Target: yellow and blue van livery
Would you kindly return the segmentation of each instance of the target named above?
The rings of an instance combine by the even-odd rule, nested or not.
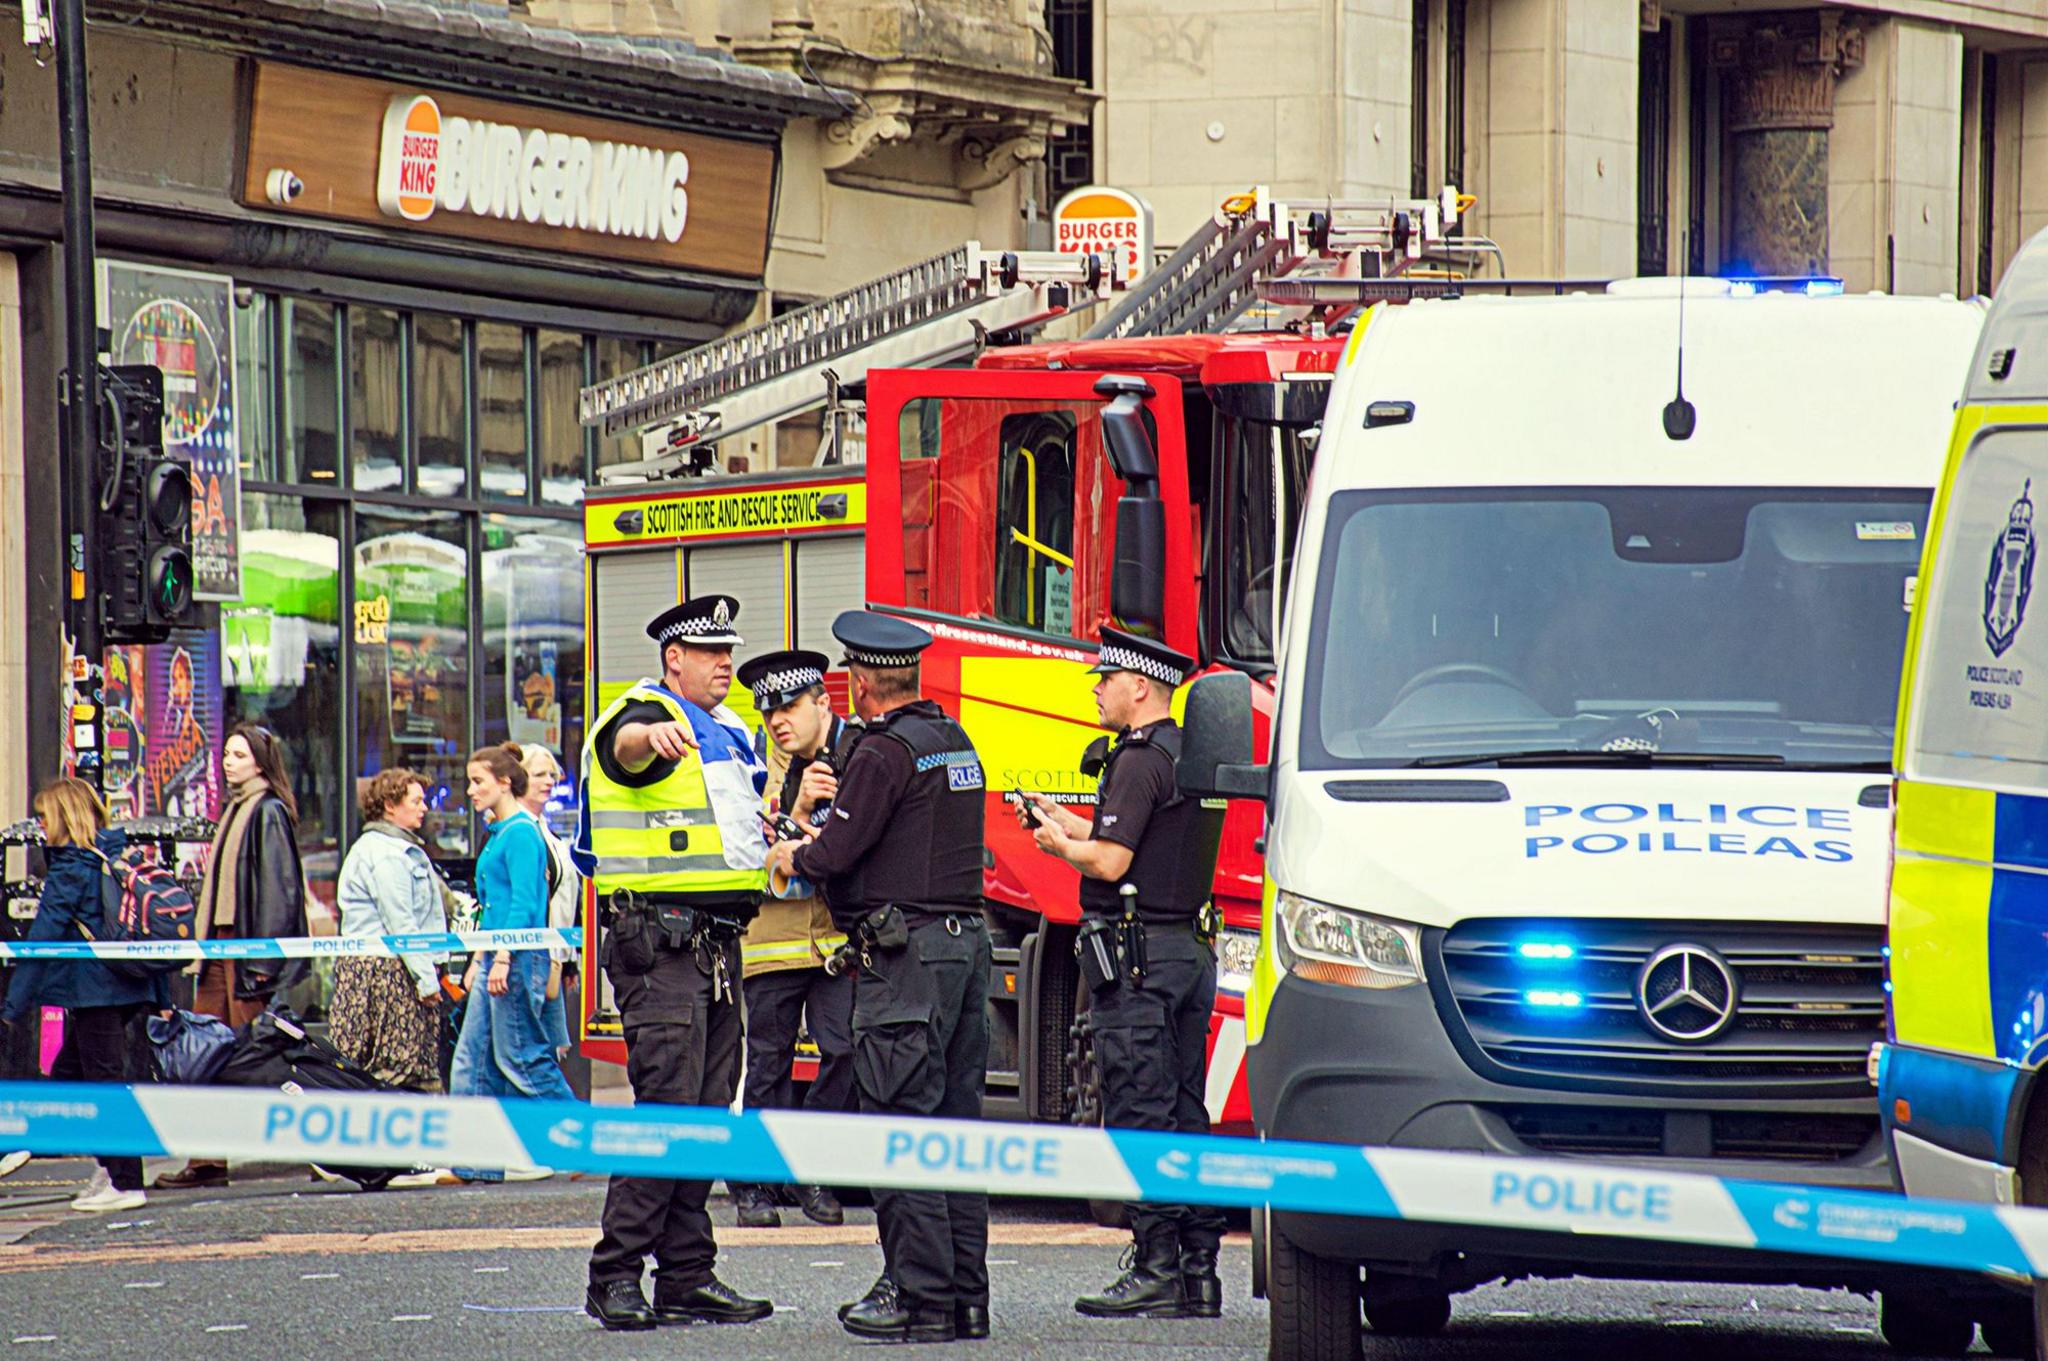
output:
[[[1895,755],[1898,776],[1889,913],[1891,1040],[1877,1054],[1880,1103],[1902,1184],[1910,1194],[2012,1203],[2048,1203],[2048,1167],[2037,1167],[2028,1186],[2027,1164],[2048,1154],[2048,1091],[2035,1081],[2048,1048],[2048,617],[2048,598],[2039,599],[2037,504],[2048,497],[2048,234],[2041,235],[2013,262],[1991,309],[1958,413],[1923,555],[1901,689]]]

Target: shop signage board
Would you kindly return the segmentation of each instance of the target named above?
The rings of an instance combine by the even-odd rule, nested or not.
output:
[[[1064,254],[1096,254],[1105,258],[1116,281],[1127,285],[1135,283],[1150,271],[1153,246],[1153,216],[1149,203],[1135,195],[1109,186],[1081,186],[1062,197],[1055,206],[1053,216],[1055,250]]]
[[[683,132],[264,62],[258,66],[250,103],[248,149],[241,201],[262,210],[338,219],[396,229],[748,277],[762,275],[768,246],[777,153],[774,145]],[[301,186],[293,196],[280,191],[288,182]]]
[[[241,595],[239,536],[241,522],[233,283],[229,277],[113,261],[99,262],[99,316],[111,335],[114,364],[152,364],[163,370],[165,398],[163,436],[167,452],[190,460],[194,486],[192,540],[196,599],[233,601]]]

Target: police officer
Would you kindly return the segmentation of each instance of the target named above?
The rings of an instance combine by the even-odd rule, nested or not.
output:
[[[1101,630],[1095,694],[1102,725],[1118,734],[1103,769],[1092,822],[1036,794],[1021,811],[1041,848],[1080,869],[1083,922],[1079,945],[1108,1127],[1208,1133],[1205,1103],[1206,1043],[1217,986],[1212,927],[1201,920],[1211,895],[1223,813],[1179,794],[1174,776],[1182,735],[1170,712],[1173,694],[1195,662],[1160,642],[1106,627]],[[1221,1311],[1221,1286],[1215,1269],[1225,1218],[1214,1208],[1154,1203],[1128,1207],[1135,1245],[1131,1267],[1103,1292],[1076,1300],[1077,1311],[1095,1317],[1217,1317]]]
[[[982,914],[984,779],[978,755],[964,731],[934,703],[920,697],[919,656],[933,639],[913,624],[863,611],[847,611],[833,623],[851,675],[853,708],[866,725],[838,787],[831,815],[813,840],[777,844],[775,869],[822,884],[835,921],[852,936],[859,958],[852,1022],[863,1112],[959,1118],[980,1117],[988,1044],[986,1005],[992,954]],[[986,1194],[876,1189],[885,1272],[869,1295],[841,1312],[844,1329],[864,1339],[937,1343],[988,1334],[988,1204]]]
[[[766,902],[742,941],[747,1029],[746,1108],[787,1108],[795,1105],[792,1078],[794,1052],[801,1021],[818,1048],[818,1071],[801,1104],[807,1110],[841,1113],[859,1110],[851,1054],[852,971],[825,967],[845,940],[820,897],[810,895]],[[834,712],[823,681],[828,658],[814,651],[777,651],[748,660],[737,672],[764,721],[774,810],[802,827],[819,827],[829,815],[837,780],[832,773],[835,754],[847,744],[848,725]],[[780,1219],[771,1190],[762,1185],[733,1185],[738,1221],[743,1227],[779,1227]],[[808,1218],[821,1224],[841,1225],[844,1211],[831,1191],[823,1186],[797,1187],[797,1203]]]
[[[638,1102],[726,1106],[733,1099],[742,1043],[738,942],[765,889],[765,843],[758,814],[765,773],[744,726],[722,703],[731,683],[737,601],[714,594],[688,600],[658,616],[646,630],[659,644],[662,678],[639,680],[597,718],[583,752],[584,807],[575,854],[607,919],[602,962],[623,1022],[630,1080]],[[770,1301],[740,1296],[717,1278],[706,1181],[613,1176],[603,1212],[603,1233],[591,1259],[585,1311],[608,1329],[642,1329],[672,1323],[756,1321],[773,1313]],[[649,1255],[655,1261],[652,1309],[641,1291],[642,1270]]]

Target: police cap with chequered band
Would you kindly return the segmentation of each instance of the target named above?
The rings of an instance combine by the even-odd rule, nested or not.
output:
[[[711,647],[739,646],[745,641],[733,628],[740,606],[736,599],[727,595],[706,595],[686,600],[659,615],[647,625],[647,634],[663,646],[673,643]]]
[[[1105,625],[1099,632],[1100,647],[1098,664],[1089,669],[1094,673],[1106,674],[1118,671],[1132,671],[1172,687],[1178,687],[1195,667],[1195,659],[1156,640],[1142,637]]]
[[[846,663],[884,669],[909,667],[918,664],[920,653],[933,643],[932,635],[921,628],[900,619],[863,610],[848,610],[837,616],[832,626],[832,634],[844,646]]]
[[[794,702],[815,686],[822,684],[829,662],[824,654],[802,650],[783,650],[752,658],[737,669],[738,682],[751,691],[756,710],[764,715]]]

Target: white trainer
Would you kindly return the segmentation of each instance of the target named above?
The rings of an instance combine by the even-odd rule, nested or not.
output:
[[[140,1209],[147,1204],[146,1194],[140,1190],[122,1190],[109,1186],[89,1192],[73,1200],[69,1205],[72,1210],[84,1213],[105,1213]]]
[[[506,1182],[534,1182],[551,1178],[554,1174],[552,1169],[537,1167],[509,1168],[504,1171],[503,1177]]]
[[[6,1177],[27,1164],[34,1155],[28,1151],[24,1150],[0,1154],[0,1177]]]
[[[84,1192],[81,1193],[81,1198],[111,1189],[111,1180],[109,1174],[103,1165],[95,1163],[92,1175]]]
[[[461,1180],[452,1170],[443,1168],[422,1170],[395,1176],[386,1185],[391,1188],[406,1189],[460,1184]]]

